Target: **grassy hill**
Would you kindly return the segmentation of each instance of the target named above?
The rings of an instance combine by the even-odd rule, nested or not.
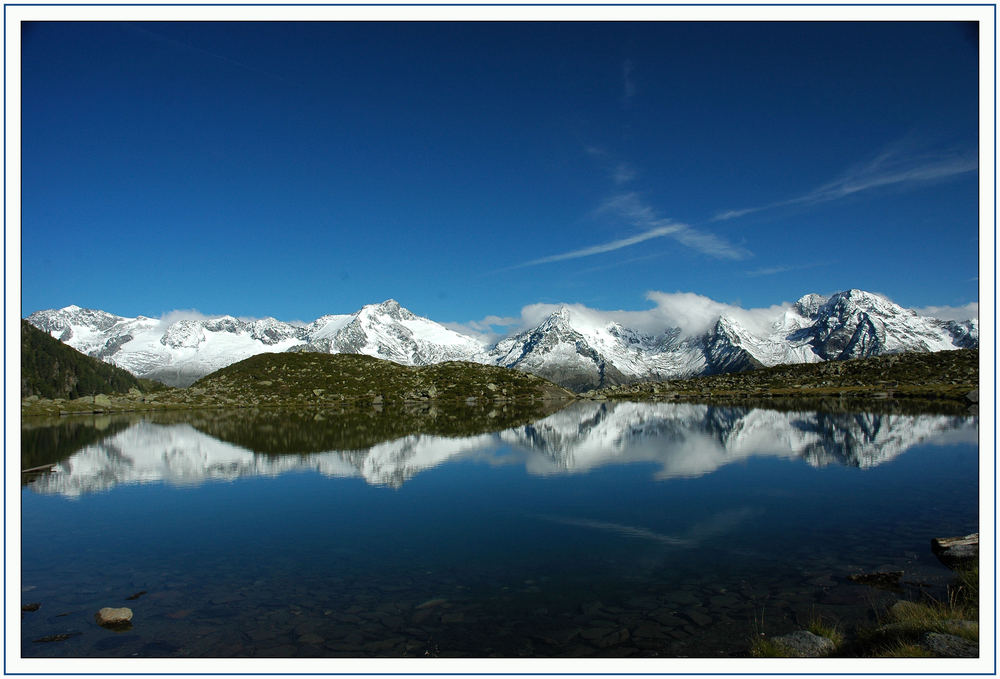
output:
[[[572,392],[533,375],[500,367],[455,361],[426,366],[411,367],[364,355],[346,354],[282,353],[257,355],[226,367],[197,381],[190,389],[248,405],[316,405],[347,402],[378,404],[430,401],[445,402],[511,401],[529,401],[574,398]]]
[[[501,405],[572,401],[577,395],[542,378],[511,369],[466,362],[449,362],[415,368],[364,355],[305,353],[260,354],[223,368],[182,389],[164,388],[152,392],[150,384],[72,350],[29,326],[24,332],[30,338],[33,331],[43,336],[22,350],[27,393],[62,395],[22,402],[22,415],[57,415],[63,413],[194,409],[293,408],[340,410],[356,406],[393,408],[416,405],[480,407],[487,415]],[[782,408],[812,407],[825,410],[902,408],[920,411],[965,412],[971,401],[965,397],[978,387],[978,349],[945,352],[901,354],[854,360],[778,366],[738,373],[607,388],[582,394],[583,398],[680,401]],[[93,377],[78,364],[118,374],[117,379]],[[71,386],[75,389],[42,391],[32,384]],[[134,386],[142,390],[142,394],[114,395],[110,390],[126,391]],[[112,393],[110,397],[93,399],[92,393]],[[515,421],[522,416],[507,412]]]
[[[966,396],[979,386],[979,349],[964,349],[930,353],[908,353],[821,363],[784,365],[744,372],[607,388],[585,393],[582,397],[642,400],[667,400],[724,402],[765,401],[776,404],[784,400],[821,399],[827,402],[864,400],[964,408],[971,402]]]
[[[277,408],[340,409],[354,406],[383,407],[411,404],[454,404],[467,406],[494,404],[539,404],[551,401],[567,401],[576,397],[572,392],[536,376],[509,369],[466,362],[450,362],[429,366],[411,367],[368,356],[348,354],[288,353],[268,353],[251,357],[208,375],[187,388],[142,389],[143,393],[71,400],[61,396],[50,400],[22,400],[22,415],[34,416],[76,413],[191,409]]]
[[[126,393],[131,389],[143,389],[140,380],[129,372],[85,355],[36,328],[22,318],[21,325],[21,397],[37,396],[44,398],[76,398],[98,394]]]

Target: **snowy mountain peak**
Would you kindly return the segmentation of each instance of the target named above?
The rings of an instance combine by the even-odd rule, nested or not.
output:
[[[803,296],[793,304],[793,309],[803,316],[811,319],[815,318],[818,313],[820,308],[827,302],[827,298],[817,294],[812,293]]]
[[[395,299],[389,299],[378,304],[366,305],[357,314],[367,318],[382,316],[397,321],[406,321],[418,318],[415,314],[403,307]]]
[[[736,320],[724,314],[719,317],[715,325],[714,330],[715,334],[722,334],[736,340],[745,335],[749,334],[747,330]]]
[[[833,294],[826,303],[819,309],[819,315],[835,315],[842,318],[846,315],[856,315],[861,312],[883,316],[915,316],[914,312],[899,306],[883,296],[855,289]]]
[[[560,305],[556,310],[549,314],[539,327],[553,328],[572,329],[572,314],[570,308],[566,305]]]

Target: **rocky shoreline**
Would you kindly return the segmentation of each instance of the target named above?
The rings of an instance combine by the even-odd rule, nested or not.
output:
[[[304,573],[278,595],[266,586],[265,573],[248,573],[243,587],[201,581],[187,582],[185,571],[155,569],[156,578],[137,592],[134,584],[110,583],[103,574],[87,584],[86,604],[63,610],[44,598],[22,603],[22,616],[40,622],[25,639],[26,655],[73,655],[73,643],[94,640],[108,656],[209,657],[342,657],[365,658],[445,657],[625,658],[656,657],[976,657],[978,653],[978,592],[975,578],[961,570],[947,602],[911,601],[873,584],[851,584],[835,569],[810,570],[808,578],[791,587],[738,578],[719,581],[708,575],[690,574],[679,582],[622,597],[610,591],[584,593],[573,608],[562,606],[548,595],[555,583],[547,576],[502,582],[502,610],[481,592],[497,592],[497,582],[487,575],[471,582],[448,570],[435,575],[429,590],[419,585],[416,575],[403,572],[389,585],[377,584],[362,573],[338,575],[336,591],[330,591],[329,573]],[[804,626],[803,616],[843,609],[842,602],[871,598],[869,620],[810,620],[806,628],[794,630],[795,621]],[[119,629],[101,630],[103,618],[133,625],[128,635]],[[750,613],[768,616],[756,630],[747,629]],[[105,616],[94,618],[97,607],[105,607]],[[782,633],[772,636],[761,633],[777,628]],[[108,619],[108,609],[115,609],[117,616]]]
[[[915,657],[970,658],[979,657],[978,552],[979,534],[975,533],[960,537],[932,539],[931,548],[942,564],[956,572],[955,581],[947,588],[947,600],[940,601],[924,596],[922,601],[898,600],[877,612],[877,625],[856,627],[846,633],[818,618],[810,621],[809,628],[769,638],[761,630],[756,633],[751,643],[751,655],[758,657]],[[902,571],[857,574],[848,577],[853,583],[898,592]]]

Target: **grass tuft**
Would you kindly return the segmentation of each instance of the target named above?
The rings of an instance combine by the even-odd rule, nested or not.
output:
[[[788,650],[784,647],[761,634],[757,634],[751,639],[750,652],[752,657],[771,658],[788,657]]]
[[[806,629],[815,635],[824,637],[831,640],[836,647],[842,646],[844,639],[844,635],[835,623],[828,623],[819,616],[814,616],[810,621]]]

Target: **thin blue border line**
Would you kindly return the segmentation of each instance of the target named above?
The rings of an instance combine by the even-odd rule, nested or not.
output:
[[[6,37],[7,8],[15,6],[209,6],[232,7],[259,6],[455,6],[542,6],[575,7],[610,6],[620,7],[687,6],[879,6],[906,7],[911,6],[994,7],[994,179],[996,179],[997,162],[996,61],[997,57],[996,36],[996,3],[964,3],[960,4],[926,3],[893,4],[889,3],[762,3],[751,5],[736,3],[640,3],[628,4],[602,3],[571,5],[551,3],[470,3],[466,4],[434,3],[415,5],[404,3],[249,3],[233,4],[211,3],[135,3],[131,4],[99,3],[80,5],[69,3],[4,3],[3,30]],[[845,673],[784,673],[772,672],[750,673],[705,672],[635,673],[616,672],[610,673],[540,673],[536,672],[514,673],[477,673],[471,672],[449,673],[433,672],[421,673],[357,672],[251,673],[243,672],[209,673],[202,672],[170,673],[161,672],[151,673],[121,672],[117,673],[63,673],[56,676],[189,676],[199,674],[214,676],[354,676],[361,674],[367,676],[524,676],[528,675],[559,676],[841,676]],[[4,176],[3,198],[4,268],[3,331],[6,339],[6,244],[7,222],[6,161],[7,157],[6,118],[6,47],[3,59],[3,124]],[[3,637],[3,676],[34,676],[53,673],[7,672],[6,633]],[[942,676],[943,673],[894,672],[890,673],[858,673],[876,676]],[[997,652],[994,648],[993,672],[947,673],[951,676],[988,676],[997,674]],[[996,525],[997,507],[996,440],[994,436],[994,525]],[[4,578],[3,601],[6,612],[6,520],[3,529]],[[995,340],[994,345],[994,428],[996,423],[997,405],[996,364],[997,350]],[[7,430],[6,411],[6,350],[3,360],[4,390],[3,428]],[[994,188],[994,274],[996,269],[996,219],[997,197]],[[997,622],[996,567],[994,569],[994,630]],[[4,513],[6,510],[6,436],[4,446]],[[996,297],[997,283],[994,275],[994,318],[996,320],[997,304]],[[994,540],[994,564],[996,564],[997,544]]]
[[[63,6],[84,7],[107,6],[138,7],[153,6],[192,6],[249,7],[265,6],[282,7],[366,6],[415,7],[440,6],[447,7],[478,7],[482,6],[567,7],[575,8],[598,7],[619,7],[728,6],[752,7],[771,6],[785,7],[860,6],[908,7],[917,6],[945,6],[949,7],[986,6],[996,7],[996,3],[957,3],[951,4],[938,2],[918,3],[891,3],[887,2],[855,3],[783,3],[777,2],[748,4],[735,2],[698,3],[694,2],[662,3],[611,3],[607,2],[571,4],[557,3],[519,3],[513,2],[469,3],[428,2],[417,4],[401,2],[368,3],[362,2],[324,3],[278,3],[270,2],[233,4],[216,2],[166,3],[74,3],[5,3],[4,6]],[[193,20],[179,19],[178,22]]]
[[[492,672],[455,672],[400,673],[377,672],[373,673],[351,672],[310,673],[296,672],[265,673],[243,672],[212,673],[202,672],[180,673],[145,673],[123,672],[121,673],[73,673],[59,674],[54,676],[175,676],[182,675],[233,676],[331,676],[513,676],[708,676],[846,676],[843,672],[804,673],[798,672],[766,672],[744,673],[712,672],[663,672],[659,673],[617,672],[602,673],[568,672],[541,673],[537,672],[508,673]],[[863,673],[867,676],[991,676],[990,672],[972,673],[929,673],[895,672],[893,673]],[[21,676],[54,675],[50,672],[43,673],[11,673],[7,676]],[[608,658],[612,660],[627,660],[627,658]],[[348,658],[339,660],[358,660]]]
[[[3,412],[4,451],[3,459],[4,469],[3,498],[4,502],[3,553],[4,557],[3,574],[4,578],[3,589],[4,632],[3,637],[3,673],[7,674],[6,660],[7,656],[6,639],[6,613],[7,609],[6,586],[6,565],[7,561],[6,544],[6,434],[7,430],[6,411],[7,368],[6,363],[6,339],[4,343],[3,370],[4,381]],[[7,263],[6,252],[6,236],[7,230],[6,215],[7,157],[6,118],[6,44],[5,39],[1,42],[4,46],[3,71],[3,149],[4,153],[3,190],[3,207],[4,211],[3,224],[4,241],[3,246],[4,259],[3,272],[4,277],[3,286],[4,293],[3,308],[3,331],[6,338],[6,267]],[[6,37],[6,23],[7,9],[5,5],[3,16],[3,23],[4,37]]]

